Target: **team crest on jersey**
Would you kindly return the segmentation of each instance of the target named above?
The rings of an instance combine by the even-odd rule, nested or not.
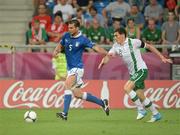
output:
[[[76,41],[75,47],[79,47],[79,44],[81,43],[77,42]]]
[[[67,39],[64,40],[66,41],[64,42],[69,43],[69,40]]]

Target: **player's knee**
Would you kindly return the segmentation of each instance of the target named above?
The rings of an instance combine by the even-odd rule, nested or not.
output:
[[[75,98],[82,99],[82,97],[76,94],[74,94]]]
[[[82,93],[78,91],[77,93],[77,91],[73,91],[74,96],[77,98],[83,99],[82,98]]]

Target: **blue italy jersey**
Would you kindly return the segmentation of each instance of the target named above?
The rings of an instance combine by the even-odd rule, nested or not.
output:
[[[73,37],[69,34],[71,33],[65,33],[60,42],[60,43],[65,49],[65,53],[67,61],[67,66],[68,70],[69,70],[76,67],[77,68],[83,68],[82,55],[84,51],[84,50],[86,47],[91,48],[93,47],[94,43],[91,41],[86,37],[81,34],[81,32],[75,37]]]

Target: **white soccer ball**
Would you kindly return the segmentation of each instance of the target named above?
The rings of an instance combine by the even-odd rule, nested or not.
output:
[[[32,111],[28,111],[26,112],[25,112],[24,116],[24,120],[29,123],[32,123],[36,121],[37,120],[37,116],[36,112]]]

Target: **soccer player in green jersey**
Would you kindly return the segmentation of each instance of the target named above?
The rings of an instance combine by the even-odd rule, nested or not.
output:
[[[125,92],[126,92],[137,107],[138,111],[137,119],[139,120],[143,118],[144,118],[147,113],[144,107],[149,108],[152,112],[152,116],[150,120],[147,122],[154,122],[159,120],[163,117],[161,115],[150,100],[149,98],[145,97],[143,90],[145,87],[144,82],[147,77],[148,73],[148,70],[146,64],[142,58],[140,51],[140,48],[146,48],[148,49],[159,56],[163,63],[172,63],[171,59],[168,59],[163,56],[156,48],[149,44],[145,43],[139,39],[135,39],[127,38],[126,32],[124,28],[118,28],[114,33],[115,42],[109,52],[102,60],[98,68],[100,68],[109,61],[111,57],[116,56],[116,55],[122,57],[122,58],[126,65],[127,65],[130,76],[130,78],[126,83],[124,87]]]

